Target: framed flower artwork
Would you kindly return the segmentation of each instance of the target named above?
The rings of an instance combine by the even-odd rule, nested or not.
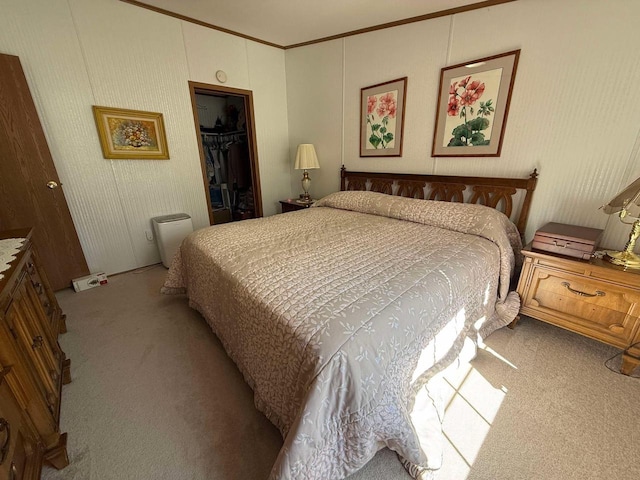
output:
[[[444,68],[441,71],[439,92],[432,152],[432,157],[461,157],[468,156],[483,157],[500,156],[513,87],[519,58],[520,49]]]
[[[104,158],[111,159],[169,159],[169,155],[163,121],[162,113],[149,112],[134,110],[119,109],[99,106],[92,106]]]
[[[361,115],[360,120],[361,126],[360,157],[375,157],[402,156],[404,117],[407,82],[407,76],[399,79],[367,87],[361,89]]]

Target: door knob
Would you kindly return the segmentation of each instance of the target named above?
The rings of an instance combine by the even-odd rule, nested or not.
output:
[[[46,184],[49,189],[54,189],[58,187],[58,183],[54,181],[50,181]]]

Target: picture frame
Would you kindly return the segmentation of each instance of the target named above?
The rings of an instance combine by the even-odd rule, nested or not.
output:
[[[500,157],[520,52],[519,49],[443,68],[441,72],[432,151],[432,157]]]
[[[360,157],[383,157],[402,156],[403,136],[407,81],[407,77],[397,79],[367,87],[361,88],[360,143]]]
[[[169,155],[162,113],[97,106],[92,106],[104,159],[170,159]]]

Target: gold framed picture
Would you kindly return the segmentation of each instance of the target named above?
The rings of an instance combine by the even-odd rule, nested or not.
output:
[[[509,52],[471,61],[441,69],[438,103],[432,151],[432,157],[500,157],[516,71],[519,59],[520,49]]]
[[[122,109],[99,106],[93,106],[93,110],[104,158],[111,159],[170,159],[169,155],[163,121],[163,117],[161,113]]]

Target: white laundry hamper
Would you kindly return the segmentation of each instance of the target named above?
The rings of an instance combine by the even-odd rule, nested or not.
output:
[[[191,218],[188,214],[182,213],[177,214],[168,215],[151,218],[155,236],[156,237],[162,263],[168,269],[181,243],[187,235],[193,232],[193,227]]]

